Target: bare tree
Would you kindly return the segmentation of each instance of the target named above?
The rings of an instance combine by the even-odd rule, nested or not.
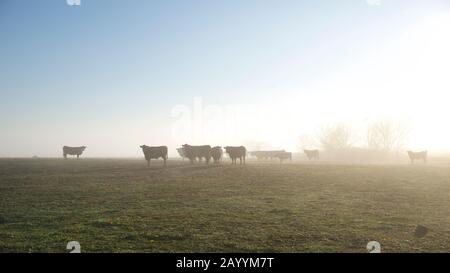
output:
[[[390,119],[381,119],[370,124],[369,124],[367,132],[367,144],[369,149],[376,150],[380,150],[392,152],[399,152],[403,147],[405,141],[409,133],[409,125],[405,122],[399,121],[397,122]]]
[[[344,124],[340,124],[332,126],[326,126],[322,128],[319,134],[319,139],[320,143],[325,150],[332,151],[347,149],[353,147],[352,138],[352,132],[350,127]]]

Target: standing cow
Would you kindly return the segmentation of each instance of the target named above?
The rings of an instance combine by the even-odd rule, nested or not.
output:
[[[213,159],[215,164],[219,163],[223,155],[223,151],[221,147],[220,146],[216,146],[211,149],[211,155]]]
[[[143,145],[139,147],[142,148],[145,158],[146,159],[148,163],[148,167],[150,167],[150,163],[151,159],[157,159],[162,158],[164,161],[164,167],[166,164],[166,162],[168,158],[168,150],[167,146],[152,147],[150,146]]]
[[[186,157],[186,155],[184,149],[185,148],[177,148],[177,152],[179,153],[180,157],[182,157],[183,161]]]
[[[67,155],[76,155],[77,157],[78,160],[79,158],[79,157],[84,151],[87,147],[86,146],[76,147],[63,146],[63,153],[64,159],[67,159]]]
[[[250,152],[250,155],[253,156],[257,157],[257,160],[265,160],[269,159],[271,160],[275,158],[277,158],[279,153],[283,153],[286,151],[282,150],[275,150],[271,151],[256,151]]]
[[[413,164],[415,160],[423,160],[424,163],[427,163],[427,159],[428,153],[427,151],[417,152],[408,151],[408,154],[411,161],[411,164]]]
[[[209,164],[211,156],[211,145],[193,146],[187,144],[183,144],[182,146],[185,155],[190,161],[192,165],[197,158],[201,163],[202,158],[205,158],[207,164]]]
[[[291,163],[292,161],[292,154],[291,152],[281,151],[283,152],[278,152],[275,157],[277,157],[280,161],[280,163],[283,163],[283,161],[289,159]]]
[[[232,161],[232,164],[237,164],[237,158],[241,159],[240,160],[240,164],[244,164],[245,166],[245,160],[247,151],[245,147],[244,146],[234,147],[228,146],[224,148],[227,154],[228,154]]]
[[[319,150],[306,150],[305,148],[304,152],[306,155],[309,161],[310,160],[315,159],[319,160],[320,158]]]

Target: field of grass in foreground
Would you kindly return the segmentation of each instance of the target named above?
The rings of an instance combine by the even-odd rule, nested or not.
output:
[[[193,165],[180,161],[171,161],[165,169],[158,162],[148,169],[144,160],[94,159],[73,160],[49,159],[0,159],[0,252],[66,252],[67,241],[80,241],[82,252],[366,252],[365,247],[369,241],[375,240],[381,243],[383,252],[450,252],[450,166],[416,165],[359,165],[250,163],[245,166],[232,166],[227,163],[217,166]],[[431,231],[423,238],[413,237],[414,227],[419,224],[427,226]]]

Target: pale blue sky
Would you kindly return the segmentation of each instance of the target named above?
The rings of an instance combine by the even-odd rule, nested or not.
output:
[[[362,58],[379,43],[392,40],[409,27],[430,14],[449,9],[448,1],[381,0],[381,6],[371,6],[364,0],[269,1],[265,0],[167,1],[81,0],[81,6],[68,6],[65,0],[0,0],[0,152],[0,156],[59,156],[61,145],[88,145],[89,156],[138,156],[137,144],[169,145],[173,150],[178,144],[171,136],[172,108],[180,104],[191,105],[194,97],[201,97],[205,104],[227,105],[236,103],[251,104],[289,101],[292,96],[312,92],[307,86],[334,76],[343,68]],[[326,97],[331,90],[324,90],[320,96]]]

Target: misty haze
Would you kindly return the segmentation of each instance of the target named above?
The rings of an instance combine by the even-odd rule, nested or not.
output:
[[[449,116],[450,3],[444,0],[376,1],[360,0],[338,1],[224,1],[41,1],[0,1],[0,155],[0,252],[119,252],[176,253],[445,252],[450,252],[450,128],[446,123]]]

